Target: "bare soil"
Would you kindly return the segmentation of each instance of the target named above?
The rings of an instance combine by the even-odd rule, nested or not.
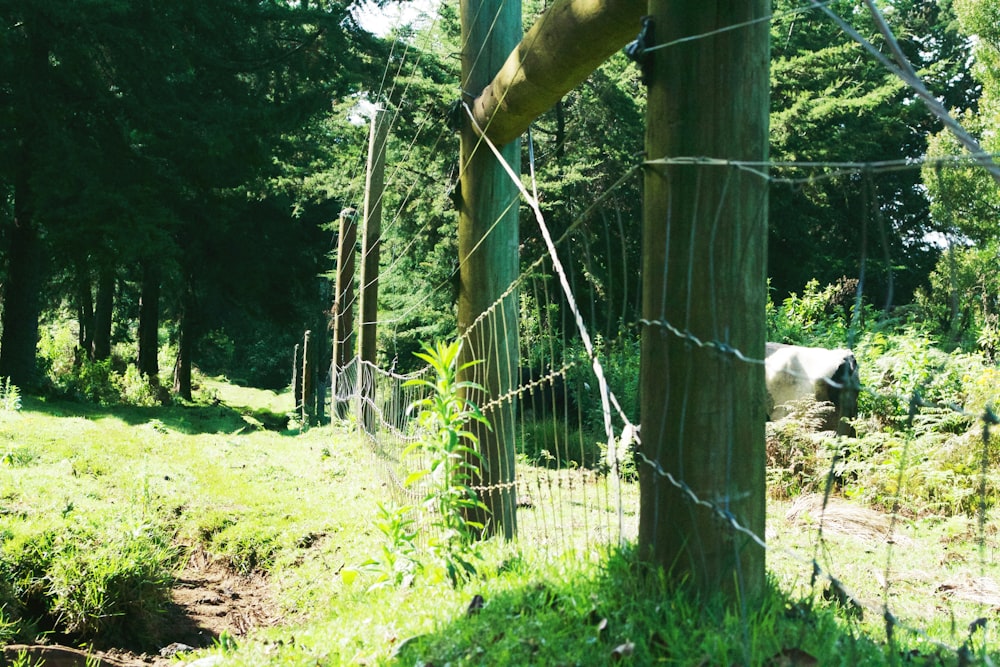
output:
[[[11,662],[24,652],[32,658],[31,665],[44,661],[45,667],[179,667],[174,655],[180,651],[212,646],[224,633],[237,640],[256,628],[276,624],[281,617],[266,577],[259,573],[244,575],[235,572],[226,561],[213,558],[201,549],[194,550],[174,583],[171,593],[171,603],[165,613],[159,635],[162,645],[159,653],[136,653],[120,647],[89,651],[53,644],[4,646],[0,665]]]

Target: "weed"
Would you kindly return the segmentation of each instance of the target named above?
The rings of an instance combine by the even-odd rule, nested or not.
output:
[[[478,439],[466,426],[471,420],[490,426],[476,405],[464,395],[467,390],[482,390],[472,382],[458,380],[458,372],[479,362],[472,362],[458,366],[461,343],[456,341],[449,344],[439,343],[433,347],[425,345],[424,352],[415,354],[430,365],[435,374],[435,379],[413,378],[406,385],[427,387],[431,394],[413,404],[419,410],[418,421],[426,435],[405,450],[404,454],[419,453],[430,465],[411,473],[403,483],[409,487],[425,477],[431,480],[423,502],[425,510],[438,534],[429,540],[430,551],[441,559],[449,578],[455,584],[477,572],[471,558],[479,557],[474,543],[481,535],[485,525],[470,518],[473,513],[489,511],[471,487],[482,461],[477,450]]]
[[[15,412],[21,410],[21,396],[19,388],[11,382],[10,377],[2,377],[0,380],[0,411],[5,412]]]
[[[23,446],[11,446],[0,458],[0,462],[9,467],[26,467],[38,460],[39,456],[33,449]]]
[[[472,486],[480,461],[476,436],[466,428],[470,420],[490,425],[476,405],[464,396],[465,391],[482,388],[474,383],[458,380],[458,372],[479,362],[472,362],[459,366],[460,342],[440,343],[433,347],[426,345],[418,357],[429,364],[434,372],[433,379],[416,378],[406,381],[405,386],[423,387],[429,390],[428,396],[415,402],[411,409],[417,409],[422,436],[402,453],[424,464],[404,479],[404,487],[420,486],[424,489],[423,516],[434,533],[428,537],[426,546],[432,562],[426,563],[421,560],[415,545],[416,535],[411,507],[388,509],[380,503],[378,527],[387,540],[379,557],[368,559],[361,567],[379,573],[375,588],[388,583],[401,584],[410,582],[417,570],[441,570],[454,585],[476,574],[474,559],[480,558],[475,542],[481,535],[485,525],[469,517],[476,512],[487,512],[488,508],[481,502]]]
[[[424,466],[410,473],[402,484],[407,487],[422,486],[425,490],[422,506],[424,515],[434,534],[427,538],[427,550],[432,562],[424,563],[417,553],[411,507],[388,509],[379,504],[379,529],[387,539],[380,557],[367,560],[363,567],[380,573],[376,586],[389,582],[400,584],[411,581],[415,571],[441,569],[454,586],[477,573],[473,559],[480,558],[476,543],[484,528],[483,524],[469,517],[475,512],[487,512],[488,508],[481,502],[472,486],[480,461],[476,436],[465,427],[471,420],[490,425],[477,406],[462,394],[469,389],[482,389],[474,383],[458,380],[458,372],[479,362],[457,365],[462,343],[439,343],[435,346],[424,345],[424,351],[416,353],[417,357],[428,363],[434,372],[434,379],[415,378],[407,381],[405,385],[428,388],[430,395],[411,406],[419,410],[417,420],[424,435],[402,453],[424,462]]]
[[[416,542],[417,536],[415,521],[411,516],[414,510],[412,506],[389,508],[378,502],[378,516],[375,525],[383,535],[385,540],[379,558],[372,558],[362,563],[362,569],[375,573],[376,579],[369,589],[374,590],[385,585],[406,586],[411,583],[415,575],[422,567]],[[344,580],[351,580],[356,572],[352,567],[345,570]]]

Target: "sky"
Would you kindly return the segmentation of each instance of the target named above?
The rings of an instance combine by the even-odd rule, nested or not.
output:
[[[433,11],[439,0],[411,0],[407,2],[391,2],[381,9],[373,3],[364,3],[355,10],[355,15],[361,25],[367,30],[379,36],[384,36],[397,26],[412,24],[420,21],[422,17],[429,21],[432,20]]]

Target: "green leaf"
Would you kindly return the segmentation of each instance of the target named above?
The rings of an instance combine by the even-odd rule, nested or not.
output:
[[[415,483],[430,473],[430,470],[425,469],[412,472],[406,477],[403,483],[403,487],[408,487]]]

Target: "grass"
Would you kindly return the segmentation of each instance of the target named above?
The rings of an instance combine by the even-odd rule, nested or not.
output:
[[[228,560],[235,569],[267,572],[283,609],[283,623],[213,649],[233,665],[524,665],[676,664],[681,665],[790,664],[793,657],[814,656],[822,665],[901,664],[960,664],[954,649],[970,638],[968,625],[982,616],[990,620],[970,641],[973,659],[982,659],[984,641],[996,660],[993,602],[987,587],[968,584],[1000,579],[993,562],[997,546],[995,524],[931,516],[897,521],[891,542],[832,512],[824,518],[824,541],[817,543],[818,509],[790,513],[793,499],[772,500],[769,518],[771,590],[763,601],[734,611],[691,599],[661,574],[638,567],[630,550],[596,546],[587,534],[609,521],[559,506],[559,495],[542,492],[569,488],[571,471],[533,470],[527,488],[537,488],[533,508],[521,509],[524,538],[512,544],[491,541],[484,545],[478,576],[462,586],[421,576],[408,585],[371,589],[367,575],[344,576],[377,552],[384,540],[374,524],[378,501],[387,502],[387,488],[357,435],[339,426],[268,432],[244,417],[260,409],[279,415],[290,410],[290,397],[209,381],[198,404],[151,408],[106,408],[23,397],[21,411],[0,411],[0,643],[34,640],[36,635],[151,650],[158,647],[157,620],[165,595],[186,551],[197,546]],[[868,607],[861,619],[810,583],[813,556]],[[879,609],[886,596],[902,622],[924,630],[926,637],[898,628],[889,647]],[[600,478],[581,475],[573,484],[588,484],[594,498],[608,499]],[[553,535],[544,528],[566,524],[564,514],[579,520],[579,533]],[[628,484],[622,492],[634,508],[635,486]],[[624,518],[631,533],[637,514],[631,510]]]

